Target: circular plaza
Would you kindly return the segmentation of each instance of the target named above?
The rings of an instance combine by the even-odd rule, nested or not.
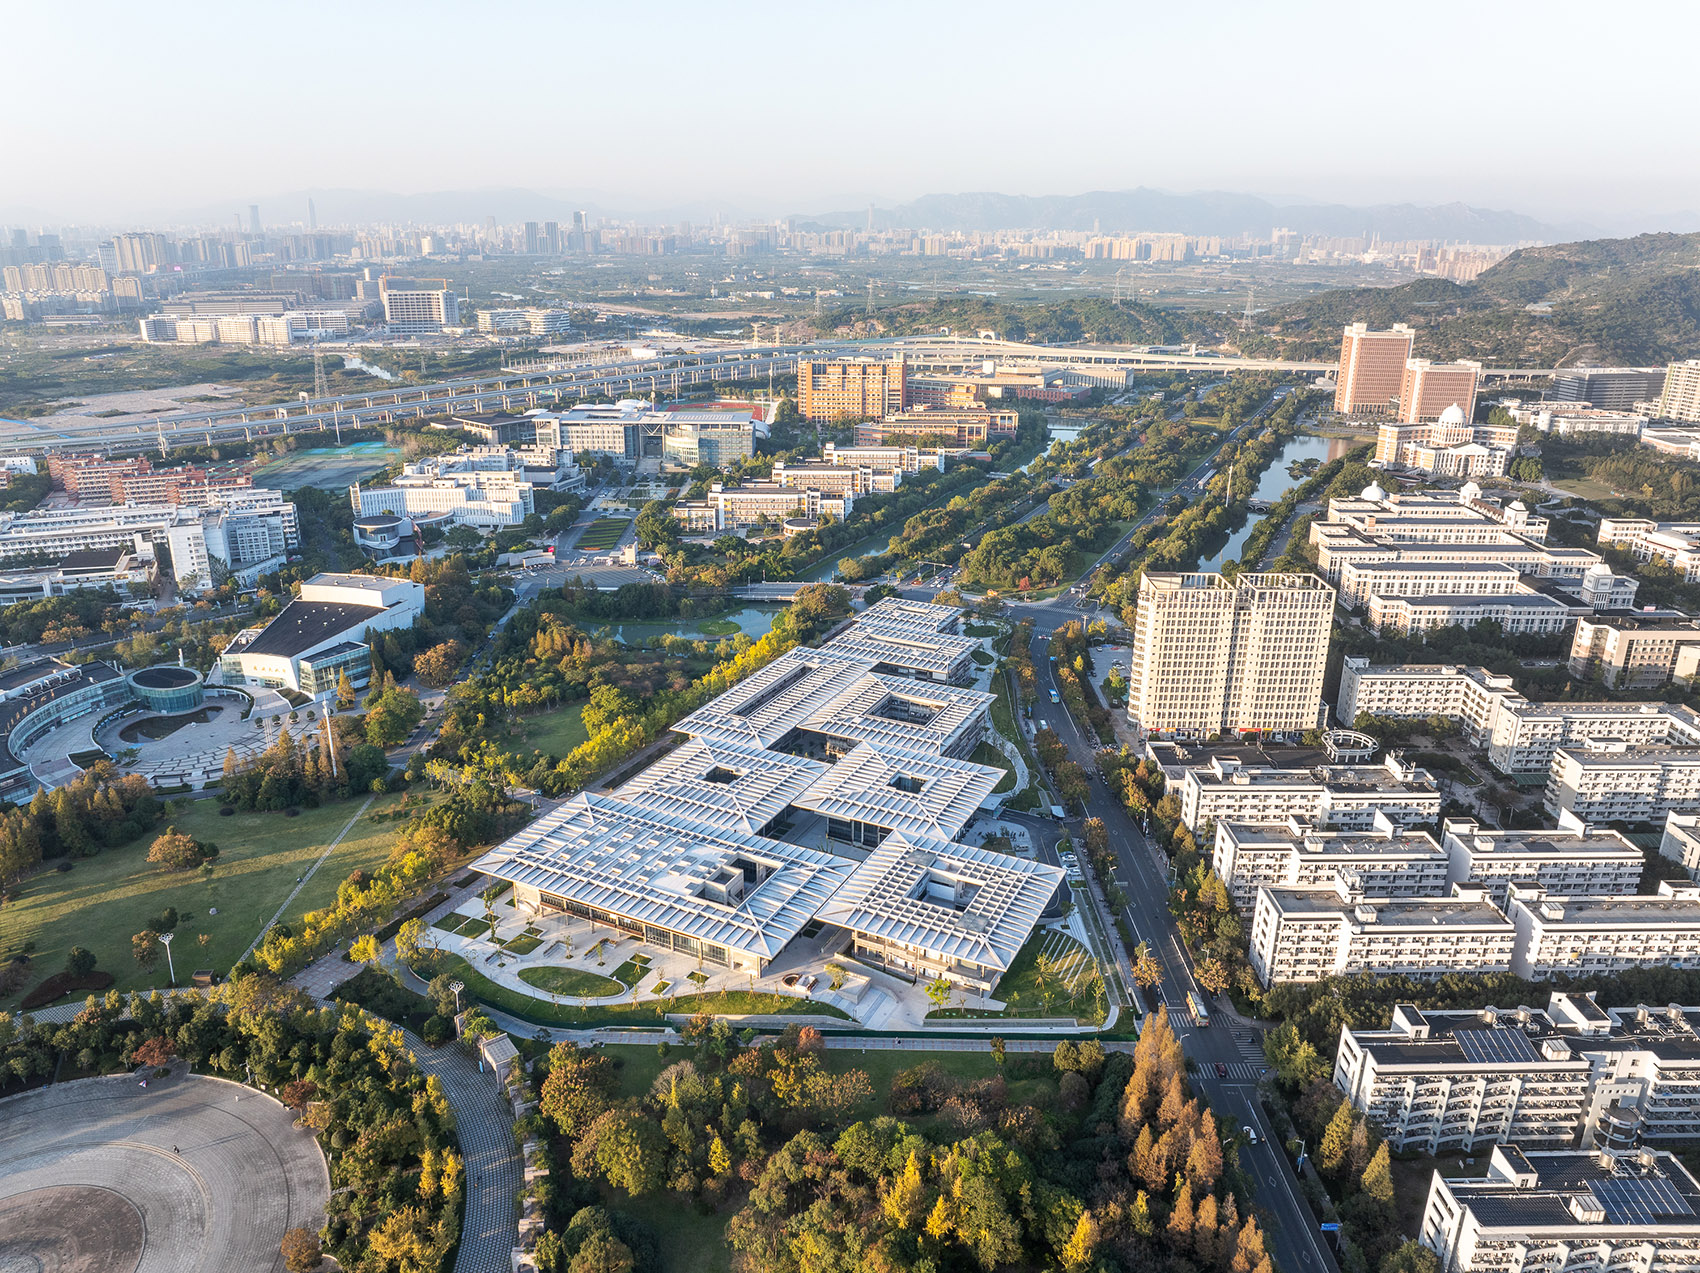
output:
[[[178,1075],[141,1085],[130,1077],[79,1080],[25,1093],[0,1104],[0,1273],[208,1273],[283,1270],[280,1242],[288,1228],[320,1229],[329,1195],[327,1165],[311,1133],[295,1128],[292,1111],[253,1089],[212,1078]]]

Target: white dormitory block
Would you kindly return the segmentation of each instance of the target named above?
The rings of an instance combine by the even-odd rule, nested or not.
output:
[[[1561,746],[1554,751],[1543,804],[1550,815],[1568,812],[1589,823],[1659,821],[1674,810],[1700,809],[1700,746],[1631,745],[1610,738],[1573,746]]]
[[[1641,896],[1559,896],[1537,887],[1512,886],[1508,913],[1518,932],[1512,972],[1531,980],[1543,980],[1560,973],[1585,977],[1644,967],[1700,968],[1700,887],[1661,881],[1657,894]]]
[[[1360,831],[1325,830],[1296,817],[1281,826],[1217,822],[1213,855],[1214,872],[1225,882],[1237,907],[1250,914],[1260,887],[1332,888],[1344,872],[1356,875],[1369,895],[1392,897],[1438,896],[1445,893],[1449,859],[1432,835],[1422,831],[1405,831],[1378,813],[1371,828]]]
[[[1395,1006],[1389,1029],[1342,1029],[1332,1079],[1356,1109],[1373,1119],[1396,1150],[1468,1153],[1496,1143],[1530,1148],[1619,1147],[1640,1142],[1690,1142],[1700,1137],[1700,1110],[1692,1095],[1700,1081],[1700,1008],[1675,1006],[1602,1009],[1590,995],[1553,991],[1545,1009],[1420,1010],[1409,1004]]]
[[[1250,965],[1264,986],[1366,972],[1429,978],[1453,972],[1503,972],[1511,969],[1517,933],[1511,921],[1479,888],[1458,888],[1452,896],[1404,898],[1368,898],[1350,877],[1342,876],[1333,889],[1268,887],[1259,889],[1251,923]]]
[[[1438,1255],[1443,1273],[1543,1273],[1558,1269],[1674,1270],[1700,1263],[1700,1184],[1672,1154],[1647,1150],[1521,1150],[1513,1146],[1495,1146],[1485,1177],[1444,1178],[1438,1170],[1433,1177],[1418,1239]]]
[[[1206,824],[1227,821],[1267,826],[1284,826],[1293,817],[1308,820],[1327,829],[1366,829],[1374,826],[1378,815],[1395,825],[1410,826],[1435,823],[1439,817],[1441,798],[1430,773],[1391,756],[1378,765],[1324,765],[1309,769],[1288,769],[1243,765],[1235,757],[1217,754],[1204,764],[1181,768],[1179,790],[1184,824],[1195,833]]]
[[[1608,740],[1629,745],[1700,744],[1700,714],[1673,704],[1638,702],[1619,703],[1531,702],[1513,688],[1511,678],[1457,665],[1371,665],[1366,658],[1348,656],[1343,665],[1335,716],[1348,727],[1362,714],[1411,720],[1441,715],[1459,723],[1465,742],[1486,748],[1489,762],[1503,773],[1536,774],[1550,771],[1557,749]]]
[[[1448,818],[1442,824],[1442,843],[1448,862],[1446,885],[1461,884],[1484,887],[1497,905],[1506,906],[1512,885],[1543,887],[1558,894],[1625,895],[1636,892],[1645,864],[1644,852],[1620,832],[1601,827],[1589,827],[1567,812],[1559,816],[1557,827],[1546,829],[1504,830],[1482,828],[1472,819]]]

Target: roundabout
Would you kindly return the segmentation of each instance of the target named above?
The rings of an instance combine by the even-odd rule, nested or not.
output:
[[[0,1273],[213,1273],[224,1270],[283,1270],[280,1241],[288,1228],[320,1229],[330,1188],[325,1161],[310,1132],[295,1128],[293,1112],[256,1090],[212,1078],[176,1075],[141,1086],[131,1077],[78,1080],[0,1101]]]

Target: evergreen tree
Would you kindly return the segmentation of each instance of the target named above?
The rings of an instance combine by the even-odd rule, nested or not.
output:
[[[1353,1109],[1349,1102],[1342,1100],[1326,1128],[1317,1153],[1317,1160],[1322,1169],[1331,1173],[1338,1172],[1344,1164],[1350,1145],[1354,1120]]]
[[[1096,1223],[1089,1210],[1082,1212],[1073,1233],[1060,1254],[1064,1267],[1069,1270],[1084,1270],[1092,1264],[1099,1236]]]
[[[1390,1151],[1387,1143],[1383,1141],[1377,1149],[1361,1176],[1361,1185],[1365,1193],[1386,1206],[1392,1206],[1394,1199],[1394,1189],[1390,1166]]]

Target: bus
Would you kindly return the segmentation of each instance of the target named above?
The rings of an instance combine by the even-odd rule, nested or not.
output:
[[[1199,1027],[1208,1027],[1210,1023],[1208,1013],[1200,996],[1193,992],[1189,991],[1186,996],[1187,1004]]]

